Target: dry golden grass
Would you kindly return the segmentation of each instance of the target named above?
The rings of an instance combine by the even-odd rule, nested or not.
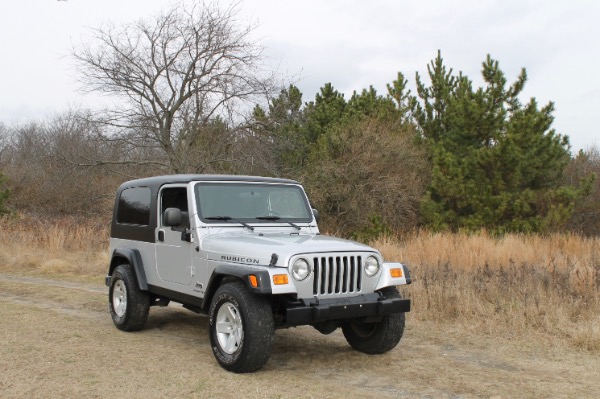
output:
[[[484,233],[473,235],[421,232],[399,239],[383,238],[370,244],[382,251],[386,259],[401,260],[410,265],[415,283],[404,292],[414,300],[412,316],[422,320],[457,323],[467,329],[482,333],[526,336],[527,335],[556,344],[564,344],[585,350],[600,351],[600,239],[556,234],[547,236],[514,234],[495,239]]]
[[[104,222],[67,218],[51,221],[22,216],[0,219],[0,271],[18,274],[50,276],[62,280],[94,281],[93,284],[54,282],[37,277],[0,278],[0,315],[4,323],[0,331],[0,389],[5,397],[101,397],[127,394],[139,397],[329,397],[352,398],[376,396],[384,398],[441,397],[479,398],[484,397],[597,397],[598,388],[598,355],[600,351],[599,240],[557,235],[547,237],[508,235],[498,240],[483,234],[471,236],[422,232],[398,239],[381,239],[372,244],[383,252],[387,260],[403,260],[411,266],[413,284],[402,289],[414,302],[400,346],[383,356],[369,356],[350,350],[340,331],[324,336],[309,327],[276,331],[274,355],[261,372],[242,376],[225,372],[214,361],[206,335],[207,319],[174,307],[154,309],[145,331],[126,335],[114,329],[106,310],[106,294],[100,290],[108,262],[108,227]]]
[[[600,353],[600,238],[586,238],[574,235],[507,235],[501,238],[494,238],[484,233],[473,235],[421,232],[399,238],[384,238],[370,243],[382,252],[387,260],[402,261],[410,265],[414,283],[402,291],[413,300],[413,310],[408,317],[416,322],[452,323],[466,331],[483,334],[510,336],[531,336],[551,343]],[[24,274],[42,274],[73,280],[102,282],[108,263],[108,223],[104,221],[66,217],[50,221],[22,215],[0,218],[0,270]]]
[[[96,284],[69,283],[37,277],[19,276],[8,278],[0,276],[0,320],[0,390],[2,398],[101,398],[105,397],[174,398],[395,398],[596,398],[600,389],[597,354],[569,349],[526,337],[507,338],[470,332],[458,323],[410,320],[400,345],[388,353],[378,356],[367,355],[351,350],[339,330],[330,335],[322,335],[308,326],[275,331],[273,354],[264,368],[256,373],[241,375],[225,372],[214,360],[207,335],[208,320],[174,305],[164,308],[152,308],[150,318],[144,330],[134,333],[124,333],[114,328],[107,310],[106,295]]]
[[[105,220],[68,216],[49,220],[32,215],[24,214],[17,214],[0,218],[0,240],[7,245],[20,245],[29,247],[42,248],[50,252],[61,253],[65,251],[81,251],[104,249],[108,247],[109,230],[109,221]]]
[[[484,233],[470,235],[465,234],[435,233],[421,231],[402,239],[393,239],[385,238],[372,243],[388,257],[410,260],[413,265],[431,265],[450,264],[454,269],[471,271],[486,265],[493,269],[501,268],[511,264],[522,264],[569,272],[569,283],[574,289],[585,291],[598,285],[600,276],[598,273],[600,265],[600,238],[586,238],[571,234],[554,234],[546,236],[538,235],[509,234],[499,238],[494,238]]]
[[[109,232],[107,223],[96,220],[71,217],[65,217],[52,220],[43,219],[30,215],[11,215],[0,218],[0,270],[22,273],[22,274],[39,273],[46,275],[62,276],[78,280],[100,280],[108,265],[108,244]]]

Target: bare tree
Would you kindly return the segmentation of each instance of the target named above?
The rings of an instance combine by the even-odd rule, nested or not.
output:
[[[567,224],[567,228],[580,233],[590,236],[600,236],[600,148],[596,143],[582,150],[572,159],[565,171],[565,183],[575,187],[581,187],[583,181],[588,180],[591,182],[589,195],[584,196],[580,200],[576,202],[573,214]]]
[[[109,165],[94,167],[81,165],[95,159],[104,159],[113,162],[124,158],[118,142],[104,142],[95,140],[103,126],[86,121],[87,111],[71,110],[47,119],[7,128],[0,156],[0,174],[4,174],[8,179],[7,185],[12,192],[9,202],[15,210],[44,215],[75,214],[86,215],[106,215],[110,212],[114,198],[114,191],[126,177],[139,175],[141,167],[121,165],[117,170]]]
[[[242,112],[251,108],[247,106],[268,92],[270,79],[261,69],[261,48],[250,39],[252,27],[238,25],[236,5],[222,9],[215,3],[205,3],[194,0],[190,3],[177,3],[168,10],[151,18],[124,25],[110,25],[92,30],[92,40],[73,49],[73,55],[79,66],[84,90],[118,96],[117,106],[103,113],[102,121],[116,128],[111,139],[118,139],[133,147],[159,149],[163,156],[158,162],[169,172],[202,172],[211,162],[205,158],[200,160],[197,150],[199,143],[214,136],[215,121],[233,130],[240,124]],[[200,157],[210,156],[210,151],[205,151]],[[230,134],[222,140],[233,139]],[[216,158],[226,158],[219,154]]]
[[[1,168],[3,161],[3,154],[6,150],[6,146],[7,146],[6,142],[8,137],[8,130],[5,124],[4,123],[0,121],[0,168]]]

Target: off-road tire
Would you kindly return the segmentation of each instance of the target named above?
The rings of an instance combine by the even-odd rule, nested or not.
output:
[[[219,287],[212,300],[209,313],[209,337],[214,356],[219,364],[226,370],[238,373],[252,372],[261,368],[268,360],[272,352],[274,329],[274,321],[270,305],[266,298],[249,292],[242,282],[230,282]]]
[[[114,323],[117,328],[123,331],[137,331],[143,329],[147,321],[149,312],[150,302],[150,298],[148,293],[139,289],[136,279],[130,266],[126,264],[117,266],[112,275],[111,284],[109,290],[109,307],[111,316]]]
[[[342,330],[345,338],[352,348],[358,351],[368,354],[381,354],[389,351],[397,345],[402,337],[405,325],[405,313],[397,313],[389,315],[383,317],[381,321],[374,323],[366,323],[359,321],[352,320],[347,322],[342,325]],[[396,287],[387,287],[381,290],[381,291],[386,298],[400,298],[401,296]]]

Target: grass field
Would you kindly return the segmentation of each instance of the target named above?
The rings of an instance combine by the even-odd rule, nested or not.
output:
[[[600,238],[586,238],[575,235],[507,235],[496,239],[484,233],[473,235],[442,233],[434,234],[424,230],[398,238],[383,238],[370,244],[382,252],[386,260],[401,261],[410,266],[414,283],[403,289],[403,294],[414,300],[412,317],[419,320],[460,325],[467,329],[485,334],[531,335],[575,348],[600,353]],[[102,281],[108,264],[108,227],[106,222],[68,218],[49,221],[23,216],[3,219],[0,234],[0,270],[45,275],[80,281]]]
[[[459,398],[596,398],[600,388],[598,355],[588,351],[576,350],[532,337],[483,334],[464,328],[462,324],[419,320],[410,315],[404,337],[396,348],[382,356],[370,356],[351,350],[339,330],[326,337],[309,326],[276,331],[272,356],[263,369],[253,374],[239,375],[226,372],[218,366],[212,355],[207,335],[207,319],[174,305],[164,308],[152,308],[146,329],[136,333],[123,333],[113,326],[108,313],[105,288],[99,283],[65,282],[60,279],[0,274],[0,317],[3,321],[0,327],[0,398],[128,397],[137,398]]]
[[[102,223],[66,218],[51,222],[28,217],[2,219],[0,235],[0,316],[2,320],[0,353],[0,392],[2,397],[130,396],[135,397],[370,397],[498,397],[596,397],[600,389],[600,295],[600,239],[568,235],[534,236],[508,235],[498,239],[485,234],[471,235],[435,234],[423,231],[397,238],[385,238],[372,243],[389,260],[409,263],[414,283],[401,290],[414,301],[403,340],[394,351],[376,358],[351,351],[339,331],[325,337],[309,327],[277,331],[273,356],[263,371],[243,377],[221,371],[212,356],[206,335],[206,319],[180,308],[152,309],[148,328],[139,333],[125,334],[115,329],[106,310],[107,301],[103,279],[108,262],[108,227]]]
[[[502,334],[530,336],[559,344],[600,353],[600,239],[558,234],[549,236],[507,235],[498,239],[485,235],[434,234],[427,232],[420,232],[400,240],[384,239],[371,243],[389,259],[400,259],[410,264],[416,282],[408,289],[416,310],[413,316],[425,320],[454,323],[484,334]]]

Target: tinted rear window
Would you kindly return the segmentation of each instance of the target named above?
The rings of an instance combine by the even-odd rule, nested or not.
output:
[[[122,191],[119,198],[117,214],[117,222],[122,224],[145,225],[149,225],[150,214],[151,192],[150,188],[146,187],[135,187],[133,188],[128,188]]]

